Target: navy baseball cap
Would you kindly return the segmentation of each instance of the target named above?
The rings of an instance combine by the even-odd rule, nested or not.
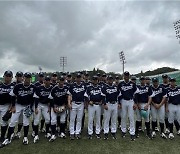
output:
[[[57,73],[55,71],[53,74],[52,72],[52,77],[57,77]]]
[[[124,74],[125,76],[129,76],[131,74],[127,71],[125,71]]]
[[[116,76],[115,79],[119,80],[121,78],[118,76]]]
[[[145,77],[145,80],[151,80],[150,77]]]
[[[24,77],[29,78],[33,77],[32,76],[30,72],[26,72],[24,75]]]
[[[64,76],[60,76],[59,79],[60,81],[64,81],[64,79],[65,81]]]
[[[99,73],[97,73],[97,76],[100,77],[102,75]]]
[[[16,73],[16,77],[23,77],[23,72],[19,71]]]
[[[92,79],[93,80],[98,80],[98,78],[95,74]]]
[[[4,72],[4,76],[12,77],[13,75],[12,71],[9,70]]]
[[[70,74],[68,74],[67,77],[72,77],[72,75]]]
[[[81,78],[82,77],[81,74],[82,73],[78,73],[76,76],[77,78]]]
[[[46,81],[50,81],[51,80],[50,76],[46,76],[45,79]]]
[[[68,75],[64,72],[61,74],[64,76]]]
[[[163,78],[168,78],[168,75],[167,74],[163,74],[162,77]]]
[[[107,77],[107,75],[105,73],[101,76],[103,77]]]
[[[170,78],[170,82],[176,82],[176,78]]]
[[[113,80],[113,79],[112,75],[109,75],[108,78],[108,80]]]
[[[44,73],[41,72],[37,75],[40,77],[44,77]]]
[[[141,75],[140,80],[145,80],[146,79],[143,75],[142,77]]]
[[[89,76],[89,73],[87,72],[86,71],[84,75],[86,76]]]
[[[155,78],[152,78],[152,82],[159,82],[159,79],[157,77],[153,77]]]

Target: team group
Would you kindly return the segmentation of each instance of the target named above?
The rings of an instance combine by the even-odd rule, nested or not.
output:
[[[84,126],[85,109],[88,109],[88,138],[92,139],[94,135],[98,140],[103,136],[106,141],[110,135],[114,139],[116,139],[117,127],[121,129],[123,139],[126,135],[128,130],[132,141],[139,137],[139,132],[142,126],[142,119],[144,119],[146,131],[146,135],[150,140],[156,136],[156,129],[158,129],[158,122],[160,127],[160,136],[165,139],[167,138],[174,139],[173,126],[174,124],[176,126],[177,134],[180,135],[180,89],[176,84],[176,79],[163,75],[163,83],[159,84],[158,78],[152,78],[152,86],[151,83],[151,79],[147,77],[140,77],[140,84],[136,84],[136,78],[130,77],[130,73],[126,71],[123,75],[123,81],[120,81],[119,76],[114,77],[110,75],[102,74],[97,74],[90,80],[89,74],[80,72],[73,78],[71,74],[67,74],[63,73],[59,78],[55,72],[50,76],[46,76],[42,73],[38,73],[38,81],[34,84],[31,83],[32,74],[28,72],[24,74],[21,72],[16,72],[16,81],[12,83],[13,73],[7,70],[4,74],[4,80],[0,85],[0,108],[1,130],[1,148],[11,143],[14,138],[20,138],[22,126],[24,130],[23,144],[28,145],[28,136],[31,114],[32,116],[32,124],[34,143],[37,143],[39,139],[39,123],[41,123],[41,132],[45,122],[45,137],[48,138],[50,142],[55,140],[57,135],[62,138],[66,138],[66,134],[67,123],[70,124],[68,128],[71,140],[80,139],[82,130]],[[17,122],[18,124],[16,133],[14,132]],[[127,130],[127,116],[128,118],[129,127]]]

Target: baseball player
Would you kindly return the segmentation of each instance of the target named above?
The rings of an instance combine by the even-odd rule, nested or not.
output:
[[[17,131],[14,135],[15,138],[20,139],[21,135],[21,131],[23,126],[23,112],[21,112],[21,116],[20,114],[19,118]],[[16,76],[16,80],[14,83],[13,81],[14,85],[24,82],[23,81],[23,72],[19,71],[17,72],[15,78]]]
[[[145,77],[140,77],[140,85],[137,85],[138,91],[135,95],[135,100],[137,104],[138,107],[136,111],[137,115],[136,126],[136,136],[138,139],[139,135],[139,125],[140,127],[142,122],[141,111],[145,110],[144,111],[147,113],[145,118],[144,121],[145,119],[145,124],[147,133],[146,134],[149,139],[151,139],[150,126],[149,114],[151,101],[152,101],[151,95],[153,94],[149,93],[149,88],[146,84],[145,81]]]
[[[49,132],[50,124],[50,106],[48,97],[49,97],[52,87],[50,84],[50,77],[48,76],[46,76],[44,80],[44,84],[36,88],[35,94],[34,95],[35,101],[35,105],[34,122],[34,129],[35,133],[34,142],[35,143],[39,140],[38,131],[38,127],[41,115],[45,118],[46,128],[46,133],[45,137],[50,139],[51,135]]]
[[[62,75],[59,80],[59,84],[54,87],[51,92],[49,96],[49,98],[51,101],[51,127],[52,135],[49,141],[51,142],[55,140],[56,138],[55,134],[56,132],[57,117],[59,114],[60,118],[60,131],[58,136],[65,139],[66,138],[65,131],[66,112],[68,93],[68,87],[64,85],[65,81],[64,77]]]
[[[8,126],[8,121],[4,121],[2,117],[4,116],[7,111],[11,109],[11,96],[9,95],[10,91],[14,88],[14,84],[12,83],[11,83],[13,75],[14,74],[10,71],[5,71],[4,75],[4,79],[3,83],[0,84],[0,114],[1,130],[1,138],[0,142],[3,142],[5,140],[5,136]]]
[[[51,84],[53,87],[57,85],[57,73],[55,71],[53,74],[52,72],[51,79]]]
[[[131,76],[131,81],[136,84],[137,79],[136,76]]]
[[[166,99],[166,93],[165,89],[161,86],[160,87],[158,78],[154,77],[155,78],[152,78],[153,85],[148,89],[150,89],[150,93],[152,93],[151,111],[152,113],[152,137],[154,138],[156,135],[155,129],[157,120],[158,118],[156,117],[159,117],[160,130],[161,136],[162,138],[166,139],[167,137],[164,132],[164,127],[165,111],[165,104],[164,106]]]
[[[117,128],[116,124],[117,122],[118,106],[118,99],[120,95],[120,91],[118,89],[116,85],[113,85],[113,78],[110,74],[108,77],[108,83],[103,89],[103,93],[105,97],[105,100],[103,101],[104,107],[104,139],[106,140],[108,139],[109,127],[109,122],[111,118],[111,130],[112,138],[115,139],[116,139],[116,134]],[[120,105],[119,106],[120,108]]]
[[[166,111],[170,113],[169,114],[168,118],[169,126],[170,130],[169,139],[173,139],[174,138],[173,129],[173,124],[175,119],[177,120],[180,125],[180,87],[177,87],[176,84],[176,80],[175,78],[171,78],[170,81],[170,86],[171,87],[167,88],[167,92],[168,102],[166,107]],[[180,130],[179,131],[180,133]]]
[[[102,95],[102,88],[99,84],[98,86],[98,78],[97,76],[93,76],[92,81],[92,85],[88,87],[87,88],[87,92],[86,90],[85,96],[87,100],[88,104],[88,136],[89,134],[88,138],[91,139],[92,139],[93,133],[93,125],[94,115],[96,118],[96,129],[95,127],[96,138],[100,139],[101,125],[100,121],[101,115],[101,108],[103,96]]]
[[[151,79],[149,77],[145,77],[145,81],[147,86],[150,86],[151,84]]]
[[[161,85],[166,91],[167,89],[170,85],[169,82],[169,78],[167,74],[163,74],[162,77],[163,83]],[[168,112],[165,112],[165,125],[166,127],[165,132],[167,135],[170,131],[169,130],[168,115]],[[166,104],[168,103],[165,103],[165,111],[166,109]]]
[[[80,81],[82,81],[82,77],[81,74],[78,73],[76,77],[76,83],[72,84],[69,89],[69,94],[70,94],[68,98],[68,105],[70,109],[70,122],[69,126],[70,134],[70,139],[73,140],[74,140],[74,135],[76,135],[76,138],[79,139],[81,138],[80,133],[81,133],[82,119],[84,111],[85,99],[84,95],[86,91],[86,86]],[[75,125],[75,120],[77,116],[76,124]],[[75,128],[76,126],[76,130]]]
[[[130,78],[130,73],[126,71],[125,73],[124,71],[124,81],[120,82],[119,86],[118,84],[118,89],[119,89],[122,95],[121,98],[122,98],[121,102],[122,114],[121,119],[121,123],[122,137],[124,138],[126,134],[127,128],[126,130],[127,125],[126,127],[127,112],[128,114],[128,115],[130,123],[130,132],[129,130],[131,137],[131,141],[134,141],[135,139],[135,128],[134,115],[134,111],[137,107],[137,103],[136,105],[133,99],[134,99],[134,95],[137,90],[136,84],[129,80]]]
[[[12,97],[12,107],[11,112],[12,110],[12,115],[9,126],[8,131],[7,137],[1,145],[1,147],[5,147],[4,146],[11,143],[11,136],[14,132],[14,130],[16,123],[17,122],[22,111],[24,112],[23,119],[24,133],[23,144],[27,145],[28,144],[28,140],[27,135],[28,137],[29,126],[30,110],[26,110],[29,108],[32,108],[34,101],[33,97],[35,89],[35,87],[32,83],[31,85],[31,73],[28,72],[24,74],[24,83],[16,84],[13,90],[11,90],[10,94]],[[27,113],[24,111],[28,111],[28,113]],[[17,102],[16,100],[17,97]]]

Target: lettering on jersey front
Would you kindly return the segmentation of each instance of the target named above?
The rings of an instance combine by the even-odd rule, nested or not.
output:
[[[172,91],[168,92],[168,96],[174,97],[172,96],[180,95],[180,89],[177,90],[179,91]]]
[[[79,93],[83,91],[85,91],[85,87],[83,86],[80,88],[74,87],[73,90],[75,93]]]
[[[23,97],[24,96],[30,95],[33,94],[33,88],[30,88],[30,90],[22,90],[22,88],[20,88],[19,92],[18,90],[18,95]]]
[[[131,84],[127,86],[125,85],[124,85],[121,87],[122,91],[126,91],[132,89],[133,89],[133,84]]]
[[[116,93],[117,91],[117,87],[114,87],[114,89],[106,89],[106,92],[109,94]]]
[[[153,90],[153,95],[155,96],[161,93],[162,93],[162,88],[159,88],[159,90]]]
[[[146,89],[140,89],[139,87],[138,94],[143,94],[148,92],[148,87],[144,88]]]
[[[68,90],[67,89],[63,89],[65,90],[61,92],[57,91],[56,90],[54,94],[56,97],[60,97],[66,95]]]
[[[8,88],[0,88],[0,94],[10,93],[10,91],[15,87],[13,86],[12,86]]]
[[[49,91],[41,91],[40,94],[42,96],[49,96],[50,92],[51,91],[47,92]]]
[[[90,91],[91,95],[96,95],[101,94],[101,89],[97,89],[99,90],[92,90]]]

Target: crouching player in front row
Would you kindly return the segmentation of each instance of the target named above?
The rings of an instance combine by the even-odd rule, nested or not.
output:
[[[166,111],[169,112],[169,116],[168,119],[170,131],[169,138],[172,139],[174,138],[173,130],[173,126],[174,120],[177,120],[180,125],[180,87],[177,87],[176,84],[176,80],[177,79],[173,78],[171,79],[170,80],[170,86],[167,90],[167,95],[168,101]],[[179,131],[178,129],[178,133],[179,135]]]
[[[46,78],[45,76],[44,84],[36,88],[36,91],[34,95],[35,101],[35,105],[34,122],[34,129],[35,133],[34,142],[35,143],[39,140],[38,131],[38,126],[40,121],[41,115],[42,114],[45,119],[46,127],[46,133],[45,137],[50,139],[51,135],[49,132],[50,124],[50,106],[48,97],[49,97],[52,87],[50,84],[50,78],[48,75]]]
[[[57,116],[60,116],[60,133],[57,135],[62,138],[66,138],[65,131],[66,112],[66,109],[68,101],[67,102],[68,94],[68,87],[64,85],[65,81],[64,77],[62,75],[59,80],[59,84],[54,87],[51,92],[49,96],[49,97],[51,104],[51,127],[52,135],[49,141],[51,142],[55,140],[56,138],[56,132]]]

